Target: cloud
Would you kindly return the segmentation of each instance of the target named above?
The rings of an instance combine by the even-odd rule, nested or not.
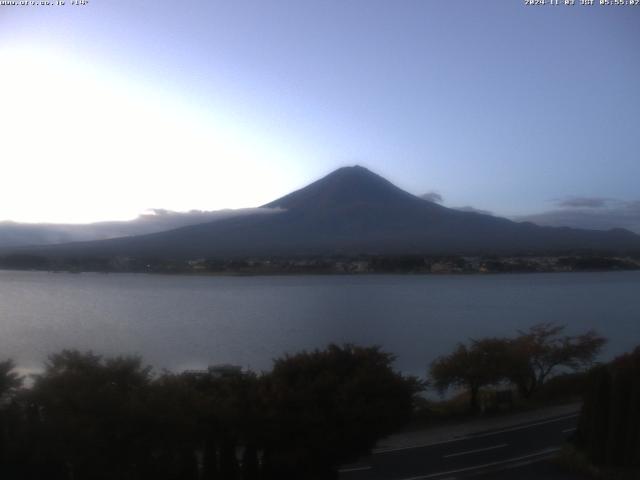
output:
[[[130,221],[122,221],[100,222],[88,224],[48,224],[7,222],[0,222],[0,247],[47,244],[53,244],[77,241],[88,241],[155,233],[174,229],[186,226],[216,221],[239,216],[271,214],[280,213],[282,209],[266,208],[248,208],[244,209],[209,211],[192,210],[188,212],[179,212],[162,209],[152,209]]]
[[[483,215],[489,215],[494,216],[493,212],[487,210],[479,209],[469,206],[466,206],[462,207],[454,207],[455,210],[466,212],[482,214]]]
[[[443,202],[443,198],[441,194],[434,192],[429,192],[420,196],[420,198],[433,203],[437,203],[439,204]]]
[[[437,203],[444,203],[444,198],[437,192],[428,192],[421,195],[419,197],[428,202]],[[449,207],[454,210],[458,210],[462,212],[477,213],[481,215],[493,215],[493,213],[488,210],[483,210],[469,206],[464,207]]]
[[[561,208],[604,208],[608,206],[612,201],[612,199],[599,197],[569,197],[561,200],[556,200],[555,204]]]
[[[443,204],[444,200],[443,196],[437,192],[431,191],[419,196],[421,198],[432,203]],[[493,215],[493,212],[487,210],[477,209],[473,207],[469,206],[465,206],[461,207],[449,207],[453,209],[465,212],[476,213],[484,215]]]
[[[615,228],[624,228],[640,234],[640,200],[632,201],[623,201],[612,199],[586,198],[575,198],[572,200],[586,200],[584,201],[571,202],[561,201],[556,203],[560,208],[536,214],[514,217],[513,220],[520,221],[528,221],[539,225],[550,226],[562,226],[598,230],[607,230]]]
[[[139,216],[134,220],[130,222],[104,222],[104,224],[114,224],[123,225],[127,228],[139,229],[146,230],[150,228],[157,231],[157,228],[165,229],[175,228],[199,223],[203,223],[228,218],[256,214],[262,214],[277,213],[280,209],[254,208],[246,208],[242,209],[226,209],[213,211],[191,210],[187,212],[180,212],[163,209],[150,209],[145,213]],[[96,225],[102,225],[98,223]]]

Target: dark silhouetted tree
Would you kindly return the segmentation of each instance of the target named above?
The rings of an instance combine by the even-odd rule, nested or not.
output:
[[[154,376],[138,357],[102,357],[89,352],[66,350],[49,357],[43,372],[35,377],[33,386],[20,392],[14,417],[16,427],[10,434],[17,447],[12,449],[11,472],[0,465],[0,476],[12,479],[85,480],[217,480],[319,479],[336,478],[338,466],[368,452],[380,438],[398,429],[412,414],[414,395],[423,387],[416,379],[398,374],[392,368],[393,357],[377,348],[332,345],[325,350],[306,352],[277,360],[272,372],[257,376],[250,372],[225,373],[214,369],[202,372]],[[2,389],[7,399],[21,385],[11,363],[3,363]]]
[[[119,357],[105,360],[92,353],[67,350],[49,357],[44,373],[36,377],[30,400],[37,406],[40,423],[39,449],[49,462],[64,466],[68,477],[77,480],[88,478],[95,479],[123,478],[135,471],[135,465],[148,454],[147,448],[152,442],[145,428],[146,410],[145,396],[150,380],[150,368],[144,367],[138,357]]]
[[[636,473],[640,472],[640,346],[632,352],[619,357],[608,365],[595,367],[589,374],[589,387],[584,400],[576,436],[576,444],[585,451],[592,462],[602,466],[624,467],[634,469]]]
[[[451,354],[440,357],[433,362],[430,369],[430,375],[437,389],[442,392],[453,386],[465,388],[469,391],[470,410],[475,411],[479,410],[478,397],[480,389],[485,386],[498,383],[505,378],[505,365],[508,360],[510,351],[510,341],[500,338],[488,338],[479,340],[472,340],[469,345],[459,344]]]
[[[416,379],[402,376],[392,369],[393,356],[376,347],[370,348],[330,345],[327,349],[301,353],[276,360],[272,372],[264,380],[263,386],[269,410],[269,424],[264,456],[266,478],[291,479],[337,479],[337,467],[369,452],[379,439],[393,432],[409,419],[412,412],[414,395],[423,387]]]
[[[15,371],[15,364],[11,359],[0,362],[0,404],[8,398],[15,394],[15,392],[23,385],[23,378]]]
[[[15,406],[13,403],[14,396],[23,384],[23,378],[16,372],[13,360],[6,360],[0,363],[0,473],[2,472],[1,465],[8,463],[8,451],[13,436],[12,429],[16,414]]]
[[[528,398],[538,390],[548,378],[561,369],[577,371],[591,366],[607,340],[592,331],[574,336],[561,335],[565,327],[547,323],[534,326],[514,338],[488,338],[470,341],[469,345],[459,344],[451,354],[439,357],[431,364],[430,373],[436,387],[442,392],[453,385],[468,389],[470,398],[470,408],[474,411],[478,409],[478,393],[482,387],[507,381],[516,385],[522,397]]]
[[[583,334],[574,336],[561,335],[566,327],[549,323],[544,323],[533,326],[527,331],[519,332],[519,336],[513,339],[511,355],[508,365],[509,369],[508,377],[517,386],[520,393],[524,398],[528,398],[552,375],[559,369],[579,370],[590,367],[607,340],[591,330]]]

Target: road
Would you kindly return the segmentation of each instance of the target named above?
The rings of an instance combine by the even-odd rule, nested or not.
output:
[[[494,473],[514,469],[524,472],[547,467],[531,466],[549,458],[557,452],[576,427],[577,413],[509,427],[499,430],[480,433],[443,442],[377,450],[370,456],[353,465],[340,469],[340,480],[450,480],[473,476],[479,479],[507,478]],[[546,479],[571,477],[556,477],[549,473],[537,477]],[[525,478],[512,470],[514,476],[509,478]]]

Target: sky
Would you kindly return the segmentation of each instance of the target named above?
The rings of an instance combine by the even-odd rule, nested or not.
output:
[[[344,165],[362,164],[414,194],[434,194],[445,206],[470,207],[516,218],[542,214],[557,220],[558,212],[599,215],[628,210],[640,232],[640,52],[640,6],[527,5],[517,0],[454,1],[382,0],[182,0],[90,0],[85,6],[66,1],[65,6],[0,5],[0,169],[0,220],[73,223],[131,219],[150,209],[181,211],[261,206]]]

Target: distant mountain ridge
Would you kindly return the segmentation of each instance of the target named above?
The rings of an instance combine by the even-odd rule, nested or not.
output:
[[[52,256],[102,257],[125,256],[176,259],[280,256],[348,255],[391,255],[414,254],[437,255],[516,254],[543,254],[587,251],[640,252],[640,236],[625,230],[596,231],[565,228],[542,227],[529,223],[518,223],[499,217],[451,209],[419,198],[399,188],[380,176],[360,166],[341,168],[303,188],[264,205],[263,209],[278,209],[273,215],[249,214],[146,235],[91,242],[81,242],[22,250]]]

